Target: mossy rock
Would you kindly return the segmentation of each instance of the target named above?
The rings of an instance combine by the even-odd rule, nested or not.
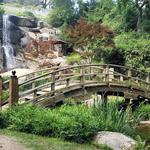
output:
[[[141,121],[137,127],[136,126],[136,131],[138,135],[139,135],[143,138],[147,140],[150,140],[150,120],[148,121]]]

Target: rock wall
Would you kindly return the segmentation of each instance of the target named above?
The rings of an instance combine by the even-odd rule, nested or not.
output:
[[[25,18],[14,16],[9,16],[10,26],[8,30],[9,30],[10,38],[9,44],[10,42],[14,49],[14,55],[16,56],[19,50],[21,49],[22,45],[22,39],[26,38],[26,32],[32,28],[36,28],[38,24],[38,21],[35,19],[31,19],[33,20],[26,18]],[[0,15],[0,70],[2,70],[5,63],[3,50],[2,51],[2,47],[3,31],[2,33],[3,29],[3,17],[4,16]]]

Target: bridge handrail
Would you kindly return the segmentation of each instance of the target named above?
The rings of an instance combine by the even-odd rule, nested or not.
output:
[[[108,64],[80,64],[82,65],[66,66],[60,68],[59,66],[47,69],[44,69],[36,72],[44,72],[43,74],[39,75],[25,81],[16,84],[18,89],[24,86],[30,84],[35,86],[29,86],[27,87],[29,88],[22,92],[16,91],[18,95],[20,98],[27,95],[32,93],[36,94],[37,91],[41,90],[45,87],[47,87],[50,85],[52,92],[53,92],[57,91],[55,86],[62,83],[67,87],[67,84],[72,82],[73,83],[80,81],[79,83],[82,84],[80,85],[85,84],[89,81],[100,83],[106,82],[107,83],[116,82],[121,84],[119,85],[127,84],[127,86],[131,86],[136,85],[141,89],[143,88],[147,92],[149,92],[150,84],[150,74],[141,72],[138,70],[128,67],[118,65]],[[44,80],[44,84],[43,82],[42,85],[36,84],[37,81],[42,81],[40,80]],[[26,77],[27,75],[22,76],[17,78],[14,74],[14,76],[17,80],[23,77]],[[45,70],[49,71],[45,73]],[[4,84],[6,82],[3,82],[3,86]],[[87,76],[89,77],[87,79],[86,75]],[[96,77],[100,77],[101,78],[96,78]],[[30,75],[32,74],[34,73],[30,73]],[[121,73],[119,71],[120,69]],[[108,80],[111,79],[111,81]],[[86,83],[83,82],[87,81],[86,82]],[[110,69],[113,68],[115,69]],[[135,76],[138,75],[137,77]],[[148,76],[148,81],[147,79]]]
[[[24,96],[28,94],[30,94],[36,91],[40,90],[45,87],[47,87],[47,86],[52,84],[54,82],[47,82],[47,83],[36,87],[32,89],[20,94],[20,98],[22,96]],[[55,82],[55,84],[60,82],[65,81],[69,79],[70,80],[73,78],[80,77],[83,75],[79,74],[78,75],[76,74],[77,75],[67,77],[57,80],[55,80],[54,84]],[[124,77],[128,78],[128,76],[126,76],[114,71],[110,71],[114,74],[112,75],[116,75],[120,76],[120,75]],[[135,81],[140,81],[144,83],[145,84],[150,84],[150,83],[148,83],[143,80],[135,78],[130,78],[133,79],[137,80]],[[84,74],[84,76],[91,76],[96,74],[94,73],[87,73],[89,74]],[[104,73],[103,73],[99,75],[101,75],[102,76],[106,74]],[[118,81],[116,79],[112,78],[112,80]],[[109,79],[111,79],[110,77]],[[133,81],[135,80],[131,80]],[[102,81],[101,82],[102,84]]]
[[[118,67],[127,69],[135,71],[134,70],[136,69],[133,69],[126,67],[118,65],[106,64],[101,64],[103,65],[99,64],[86,64],[82,65],[78,65],[66,67],[66,66],[62,68],[55,70],[51,70],[53,71],[44,74],[37,77],[35,77],[24,82],[18,85],[21,86],[22,86],[28,83],[30,83],[30,82],[41,78],[52,74],[52,73],[55,74],[59,72],[64,71],[70,69],[84,67],[85,67],[99,66],[100,67],[101,66],[102,67],[106,66],[104,67],[108,66],[113,67]],[[145,80],[139,79],[138,80],[142,82]],[[144,72],[144,75],[149,75],[148,73],[146,74]],[[124,77],[128,77],[126,76],[122,74]]]

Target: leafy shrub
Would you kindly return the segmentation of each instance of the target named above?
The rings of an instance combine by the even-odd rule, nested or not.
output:
[[[35,18],[34,14],[32,12],[28,11],[23,11],[25,12],[21,12],[19,15],[23,17],[31,18]]]
[[[7,81],[10,80],[10,76],[3,76],[2,79],[3,81]]]
[[[137,140],[136,146],[136,150],[148,150],[148,148],[146,146],[146,142],[142,140],[140,136],[136,136],[136,142]]]
[[[7,117],[5,113],[1,111],[0,112],[0,129],[3,128],[5,128],[6,127],[8,122],[7,121]]]
[[[34,106],[30,105],[29,105],[21,105],[19,106],[10,108],[7,112],[7,115],[9,119],[9,128],[12,129],[19,131],[22,131],[32,133],[43,134],[40,131],[42,130],[40,129],[38,128],[36,124],[37,124],[42,128],[41,124],[42,126],[43,124],[46,128],[45,124],[44,123],[45,120],[44,119],[47,119],[44,114],[46,114],[44,109]],[[43,119],[42,119],[41,119],[41,115],[43,115]],[[39,129],[39,132],[37,130]],[[44,128],[43,130],[44,133]],[[41,123],[39,122],[41,121]]]
[[[75,63],[80,64],[81,62],[81,55],[77,53],[73,53],[67,57],[67,63],[70,64],[74,64]]]
[[[9,92],[5,90],[2,92],[2,101],[5,102],[8,100],[9,96]]]
[[[36,106],[28,105],[22,105],[14,107],[11,108],[6,111],[6,114],[8,122],[8,128],[10,129],[36,134],[50,136],[54,136],[62,138],[67,140],[71,140],[77,142],[82,142],[80,143],[86,142],[92,139],[95,134],[99,131],[112,131],[119,132],[132,136],[134,136],[134,122],[136,121],[131,122],[130,120],[132,119],[128,114],[128,112],[119,112],[117,108],[116,104],[107,104],[109,105],[105,108],[101,107],[103,106],[98,106],[94,108],[87,108],[86,106],[82,105],[75,105],[71,106],[65,105],[59,108],[53,109],[44,109]]]
[[[9,119],[9,128],[14,130],[32,133],[43,135],[52,135],[63,138],[69,140],[73,140],[77,142],[84,142],[88,140],[92,137],[92,135],[98,131],[97,127],[98,127],[94,117],[92,116],[91,111],[92,110],[88,109],[84,106],[65,106],[58,109],[52,110],[48,110],[40,108],[35,106],[29,105],[24,105],[20,106],[14,107],[7,111],[7,116]]]
[[[88,109],[87,107],[81,105],[81,106],[66,106],[59,108],[61,109],[56,110],[56,114],[57,112],[58,114],[57,124],[55,124],[55,132],[57,136],[68,140],[72,140],[78,142],[84,142],[90,140],[93,136],[98,130],[98,123],[95,118],[92,114],[92,109]]]
[[[149,52],[150,46],[150,42],[149,38],[150,38],[149,34],[143,33],[143,34],[135,32],[130,32],[126,33],[123,33],[117,36],[116,37],[115,39],[116,47],[123,50],[124,51],[124,55],[126,59],[126,65],[131,66],[136,68],[147,69],[150,67],[149,58],[150,53]]]
[[[149,120],[150,118],[150,105],[141,105],[134,113],[134,117],[138,119],[139,121],[144,120]]]

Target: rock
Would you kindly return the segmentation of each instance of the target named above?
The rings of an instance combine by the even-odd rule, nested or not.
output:
[[[132,139],[131,138],[124,135],[120,133],[113,132],[109,132],[105,131],[107,132],[98,132],[98,133],[95,138],[95,142],[99,144],[103,144],[106,145],[114,150],[136,150],[136,141]]]
[[[23,18],[15,16],[11,16],[10,15],[9,20],[17,26],[23,27],[36,28],[38,23],[39,22],[35,19],[32,20],[27,18]]]
[[[142,137],[148,140],[150,140],[150,120],[148,121],[141,121],[137,127],[136,126],[136,130],[137,134],[138,134]]]
[[[21,47],[25,47],[31,43],[31,41],[30,37],[26,34],[27,35],[22,38],[21,39]]]

